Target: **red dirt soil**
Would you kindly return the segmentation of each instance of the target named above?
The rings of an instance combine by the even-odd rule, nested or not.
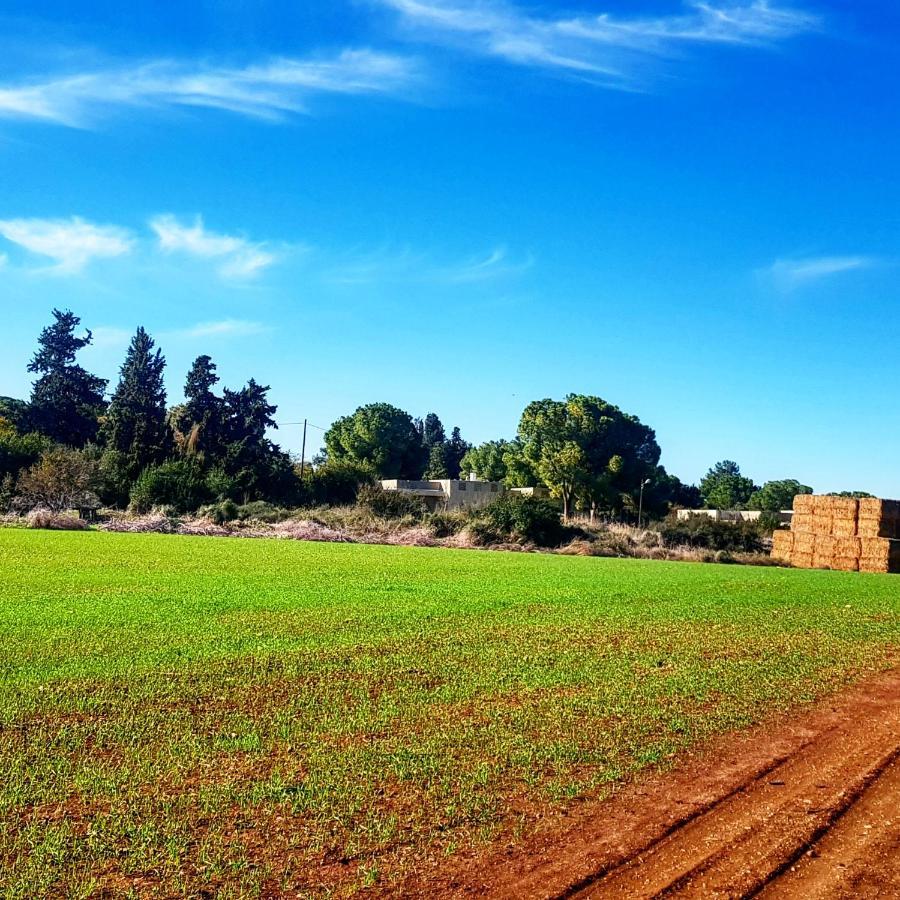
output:
[[[715,741],[673,770],[632,784],[608,800],[584,803],[568,816],[555,819],[525,843],[459,859],[432,877],[424,873],[401,889],[404,896],[517,898],[592,898],[709,897],[816,898],[900,898],[900,668],[866,681],[799,716]]]

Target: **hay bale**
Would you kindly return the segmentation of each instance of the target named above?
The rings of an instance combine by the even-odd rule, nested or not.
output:
[[[795,515],[800,514],[805,514],[812,515],[814,511],[814,505],[815,499],[813,495],[809,494],[800,494],[793,497],[793,508]]]
[[[900,521],[892,519],[883,519],[866,517],[858,519],[857,528],[857,532],[859,536],[869,538],[875,538],[896,539],[900,538]]]
[[[814,515],[805,513],[795,513],[792,518],[791,525],[792,532],[799,532],[814,533]]]
[[[881,573],[900,572],[900,540],[893,540],[882,538],[861,538],[860,571]]]
[[[818,536],[831,536],[833,533],[833,517],[822,513],[817,513],[813,518],[813,532]]]
[[[813,495],[813,510],[815,515],[819,515],[832,516],[833,502],[834,498],[829,495]]]
[[[858,521],[855,517],[851,519],[849,518],[840,518],[834,517],[832,520],[832,532],[833,536],[842,538],[849,537],[856,537],[858,530]]]
[[[834,537],[833,553],[836,558],[851,558],[858,559],[861,555],[861,543],[859,537]]]
[[[859,500],[853,498],[835,497],[831,497],[831,513],[833,517],[850,518],[856,519],[859,514]]]
[[[885,519],[896,519],[900,518],[900,501],[894,500],[885,500],[874,498],[864,498],[858,501],[859,505],[859,510],[858,514],[860,518],[884,520]]]
[[[772,558],[786,562],[790,562],[793,551],[794,541],[794,536],[792,532],[784,530],[777,530],[773,533],[772,540],[772,549],[771,554]]]
[[[809,532],[794,533],[793,552],[812,555],[815,550],[816,535]]]
[[[792,555],[791,562],[794,567],[809,569],[813,568],[813,560],[814,558],[812,553],[807,553],[799,552],[795,550]]]
[[[860,571],[860,562],[858,556],[846,557],[835,556],[832,560],[831,568],[836,571],[855,572]]]

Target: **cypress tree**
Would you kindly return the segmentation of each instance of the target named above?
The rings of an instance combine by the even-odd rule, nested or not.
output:
[[[28,371],[41,375],[33,384],[29,414],[29,425],[57,442],[75,447],[82,447],[96,437],[99,417],[105,409],[104,394],[107,384],[106,380],[93,375],[75,363],[76,354],[93,341],[91,331],[87,329],[83,337],[76,337],[75,331],[81,320],[71,312],[53,309],[54,323],[44,328],[39,338],[39,348],[28,366]]]
[[[166,422],[166,394],[163,379],[165,360],[159,349],[154,350],[155,343],[143,327],[139,327],[129,346],[125,360],[120,370],[120,380],[109,405],[103,428],[103,434],[107,448],[122,454],[126,458],[130,477],[134,478],[148,465],[162,461],[170,448],[170,437]]]

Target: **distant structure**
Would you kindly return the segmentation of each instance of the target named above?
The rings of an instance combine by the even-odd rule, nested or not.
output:
[[[684,521],[696,516],[706,517],[716,521],[736,523],[757,521],[762,516],[762,511],[754,510],[693,509],[692,509],[678,509],[677,514],[678,520]],[[794,514],[792,510],[781,510],[777,514],[783,524],[790,524]]]
[[[900,501],[873,499],[857,499],[834,496],[799,495],[794,498],[794,515],[790,531],[781,530],[774,532],[772,554],[774,558],[800,568],[815,568],[876,573],[900,573]]]
[[[468,480],[439,479],[433,480],[403,480],[393,479],[381,481],[381,487],[386,491],[398,491],[421,498],[430,511],[484,507],[505,493],[512,493],[520,496],[549,498],[549,491],[545,486],[507,489],[501,482],[479,480],[472,474]]]

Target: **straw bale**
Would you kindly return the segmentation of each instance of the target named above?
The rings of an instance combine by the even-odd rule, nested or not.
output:
[[[831,497],[831,512],[834,517],[849,518],[856,518],[859,513],[859,501],[853,498],[835,497]]]
[[[777,530],[773,533],[772,542],[773,540],[771,556],[776,559],[789,562],[793,551],[794,541],[794,536],[792,532],[784,530]]]
[[[834,554],[835,538],[829,535],[819,534],[815,534],[814,553],[821,555],[826,555],[830,556]]]
[[[855,537],[834,537],[833,551],[834,557],[849,558],[847,557],[859,558],[861,555],[861,542],[859,538]]]
[[[838,556],[832,557],[831,568],[836,571],[855,572],[859,571],[860,565],[860,559],[856,556],[844,557]]]
[[[900,541],[881,538],[861,538],[860,570],[870,572],[900,572]]]
[[[857,532],[861,537],[895,539],[900,538],[900,521],[887,518],[882,519],[865,517],[858,520],[857,527]]]
[[[834,517],[832,520],[832,527],[831,529],[833,536],[842,538],[849,537],[856,537],[858,528],[858,522],[856,518],[842,518]]]
[[[832,566],[833,556],[825,554],[814,553],[812,568],[819,569],[830,569]]]
[[[813,554],[799,552],[795,549],[791,558],[791,562],[794,567],[801,568],[813,568]]]
[[[814,510],[815,497],[810,494],[798,494],[793,499],[793,509],[795,514],[812,514]]]
[[[834,498],[829,495],[814,495],[813,500],[813,510],[816,515],[832,516],[833,502]]]
[[[830,515],[826,515],[818,512],[813,518],[812,527],[812,531],[818,536],[830,536],[833,532],[833,519]]]
[[[867,519],[896,519],[900,518],[900,501],[894,500],[885,500],[874,498],[864,498],[859,501],[859,517]]]
[[[806,532],[794,533],[793,552],[812,555],[815,549],[816,535]]]
[[[803,532],[814,533],[814,515],[805,513],[795,513],[792,518],[791,529],[794,532]]]

